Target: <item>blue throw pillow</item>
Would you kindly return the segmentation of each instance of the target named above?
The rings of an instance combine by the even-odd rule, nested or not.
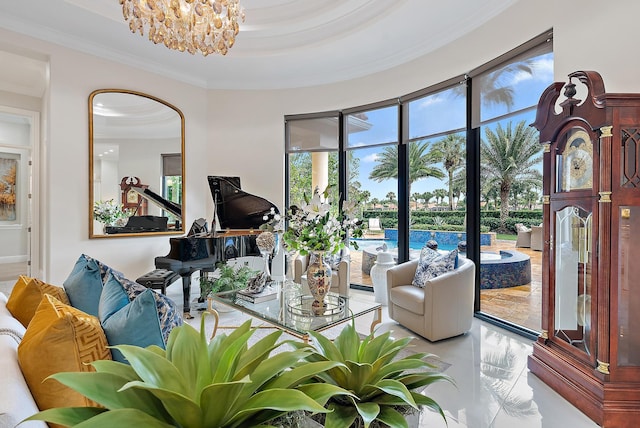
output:
[[[147,289],[130,301],[127,292],[116,276],[110,274],[108,278],[101,296],[99,306],[99,318],[108,342],[110,346],[126,344],[144,347],[155,345],[165,349],[165,344],[159,322],[155,294],[151,289]],[[113,360],[123,362],[127,361],[119,351],[112,349]]]
[[[454,270],[458,256],[458,250],[456,249],[450,252],[433,259],[427,268],[424,274],[424,279],[426,283],[426,281],[441,275],[447,272]]]
[[[183,319],[181,313],[173,300],[160,293],[153,293],[156,304],[157,313],[164,342],[166,345],[171,330],[175,327],[183,324]],[[138,283],[123,277],[118,279],[128,295],[129,300],[133,300],[141,294],[149,290],[149,289]]]
[[[424,287],[425,280],[425,273],[428,267],[433,260],[440,256],[440,253],[437,251],[426,246],[422,248],[417,268],[412,283],[412,285],[420,287]]]
[[[97,262],[89,257],[82,255],[77,261],[67,279],[63,282],[63,286],[72,306],[86,313],[97,317],[100,298],[103,286],[103,281],[100,267]]]

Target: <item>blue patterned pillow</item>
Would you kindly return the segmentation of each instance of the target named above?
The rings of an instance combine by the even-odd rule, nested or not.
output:
[[[129,301],[133,301],[136,297],[148,289],[135,282],[125,278],[124,274],[99,261],[83,253],[79,258],[69,278],[63,283],[67,292],[67,287],[71,288],[76,301],[81,307],[76,306],[70,294],[69,299],[72,306],[98,317],[98,312],[100,297],[104,284],[113,276],[118,280],[128,295]],[[164,343],[166,344],[170,331],[175,327],[183,324],[183,320],[180,312],[172,300],[159,293],[153,293]]]
[[[450,252],[442,255],[432,260],[432,261],[427,268],[424,274],[424,280],[425,282],[431,279],[441,275],[447,272],[454,270],[457,262],[458,256],[458,251],[459,250],[455,249]],[[423,283],[422,287],[424,287],[424,283]]]
[[[412,285],[420,287],[424,287],[424,284],[426,280],[424,277],[427,269],[431,262],[435,259],[440,256],[440,253],[437,251],[426,246],[421,250],[420,257],[414,278],[412,282]]]
[[[100,298],[99,313],[99,318],[110,346],[125,344],[143,347],[155,345],[165,349],[165,344],[160,326],[154,293],[151,289],[147,289],[130,301],[127,291],[116,276],[109,275]],[[112,354],[114,361],[127,362],[120,352],[114,349]]]
[[[163,294],[152,292],[155,301],[157,312],[164,343],[166,344],[170,333],[173,328],[183,324],[183,320],[181,314],[174,302]],[[123,277],[118,279],[127,293],[130,301],[134,300],[135,298],[149,289],[142,285],[136,282]]]

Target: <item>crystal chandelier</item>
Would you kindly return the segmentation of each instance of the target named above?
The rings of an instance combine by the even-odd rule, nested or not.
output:
[[[168,48],[182,52],[186,51],[194,55],[198,50],[205,56],[215,53],[225,55],[232,46],[239,31],[239,21],[244,22],[245,16],[244,10],[240,5],[238,0],[119,0],[122,7],[124,17],[129,23],[130,30],[134,33],[138,32],[142,35],[147,32],[149,39],[157,44],[162,43]]]

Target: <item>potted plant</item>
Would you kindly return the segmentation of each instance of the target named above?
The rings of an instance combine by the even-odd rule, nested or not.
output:
[[[402,358],[397,358],[399,353],[407,347],[412,338],[393,339],[388,332],[376,337],[372,334],[361,339],[352,323],[346,326],[333,342],[319,333],[310,331],[316,351],[304,358],[310,362],[339,362],[332,368],[314,375],[308,382],[309,388],[315,388],[319,382],[338,387],[349,394],[334,394],[327,398],[324,406],[331,412],[315,414],[312,419],[321,421],[325,427],[333,428],[390,426],[395,427],[409,427],[406,417],[425,408],[438,412],[444,419],[445,416],[440,406],[432,399],[420,393],[423,388],[433,383],[443,381],[454,382],[449,376],[434,371],[435,366],[423,360],[431,354],[419,353],[411,354]],[[292,344],[300,349],[304,349],[305,345],[298,343]],[[305,391],[306,386],[301,386],[300,390]]]
[[[203,301],[213,294],[221,292],[241,289],[246,287],[250,279],[254,278],[260,272],[252,269],[245,264],[239,267],[230,265],[225,262],[219,262],[216,264],[217,272],[217,276],[211,277],[200,277],[201,300]]]
[[[32,416],[27,420],[42,420],[68,426],[79,424],[88,427],[132,426],[197,428],[212,427],[269,426],[269,421],[292,412],[302,411],[315,413],[328,411],[319,403],[326,401],[326,397],[342,392],[339,387],[318,384],[314,387],[306,383],[309,379],[342,363],[335,361],[319,361],[311,363],[304,361],[313,351],[308,346],[272,354],[272,351],[286,342],[277,343],[282,331],[275,331],[249,347],[248,340],[254,332],[248,321],[229,334],[216,335],[208,344],[204,331],[204,316],[199,333],[188,324],[173,328],[165,351],[155,345],[145,348],[127,345],[114,346],[124,354],[130,365],[114,361],[99,360],[92,363],[95,372],[58,373],[51,377],[86,396],[104,407],[62,408],[47,409]],[[305,391],[300,388],[304,383]]]

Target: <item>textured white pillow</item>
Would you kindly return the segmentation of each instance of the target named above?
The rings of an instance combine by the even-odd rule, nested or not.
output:
[[[430,263],[441,255],[438,251],[425,246],[421,251],[419,260],[415,275],[413,280],[412,285],[419,287],[424,287],[425,280],[425,274]]]
[[[450,252],[442,255],[434,259],[429,265],[425,271],[423,277],[425,282],[431,279],[453,270],[455,268],[459,250],[455,249]]]

